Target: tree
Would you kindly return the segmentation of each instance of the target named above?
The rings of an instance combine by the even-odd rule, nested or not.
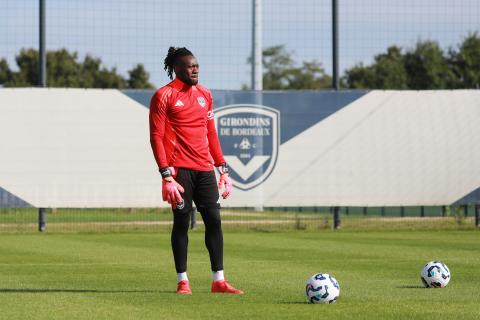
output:
[[[5,59],[0,59],[0,86],[6,82],[6,81],[12,77],[10,69],[8,63]]]
[[[285,47],[283,45],[279,45],[263,49],[262,53],[263,79],[263,89],[284,89],[288,86],[287,77],[288,70],[293,68],[294,62],[291,57],[291,53],[286,51]]]
[[[451,48],[446,56],[436,41],[419,41],[414,48],[402,55],[400,47],[389,47],[386,54],[377,55],[373,64],[368,66],[359,63],[350,69],[346,70],[342,82],[346,87],[353,88],[386,89],[445,89],[468,88],[480,88],[480,36],[476,33],[472,33],[463,40],[457,50]]]
[[[354,89],[362,89],[375,88],[375,76],[374,71],[372,66],[364,66],[362,62],[357,64],[350,69],[346,70],[344,75],[341,80],[341,86]]]
[[[94,88],[150,88],[154,87],[149,83],[149,74],[141,64],[136,65],[133,69],[128,72],[130,76],[128,80],[118,73],[115,67],[110,69],[103,66],[101,60],[87,54],[82,62],[78,62],[78,56],[76,52],[71,53],[66,49],[59,49],[59,50],[47,52],[47,84],[51,87],[71,87]],[[22,49],[16,57],[16,61],[19,71],[15,72],[11,71],[5,59],[0,59],[0,85],[11,87],[36,86],[38,83],[38,51],[34,49]]]
[[[288,70],[286,75],[288,84],[285,89],[293,90],[308,89],[315,89],[330,88],[332,84],[331,76],[327,75],[320,62],[316,60],[311,61],[304,61],[302,66],[298,68],[292,68]]]
[[[453,87],[458,88],[473,88],[480,89],[480,37],[477,32],[468,35],[459,47],[459,51],[450,50],[449,54],[450,58],[449,61],[452,67],[456,80]]]
[[[355,88],[396,89],[407,89],[407,73],[404,66],[403,56],[399,47],[393,46],[387,49],[387,53],[375,56],[374,63],[370,66],[363,66],[363,64],[359,64],[348,70],[346,70],[345,75],[342,80],[342,83],[349,88]]]
[[[454,75],[444,55],[437,42],[431,41],[419,41],[414,49],[405,54],[405,68],[407,72],[408,78],[407,82],[410,89],[446,89],[452,81]]]
[[[137,64],[133,69],[128,72],[129,73],[129,77],[128,84],[130,88],[136,88],[151,89],[155,87],[149,82],[149,74],[145,69],[143,65],[144,64]]]
[[[263,64],[263,88],[267,90],[287,90],[314,89],[329,88],[331,85],[331,77],[326,74],[320,62],[315,60],[309,61],[303,61],[301,66],[297,67],[295,62],[292,57],[293,53],[286,50],[284,44],[263,49],[262,66]],[[246,89],[249,87],[243,84],[242,88]],[[247,62],[251,63],[253,59],[249,58]]]
[[[101,67],[101,60],[93,57],[89,55],[86,55],[81,66],[81,72],[82,76],[81,83],[81,87],[88,88],[97,87],[95,85],[98,81],[98,71]]]
[[[19,70],[18,72],[11,72],[11,78],[6,81],[4,85],[7,86],[17,87],[24,86],[36,86],[38,83],[38,71],[39,65],[38,58],[38,54],[35,50],[31,49],[22,49],[15,59]]]
[[[61,50],[47,52],[47,84],[51,87],[80,87],[81,79],[81,73],[80,75],[81,65],[77,61],[77,52],[70,53],[65,49],[59,49]]]
[[[96,72],[94,86],[100,88],[116,88],[120,89],[127,88],[127,80],[122,77],[122,76],[118,74],[116,68],[112,68],[111,71],[104,67]]]
[[[376,87],[384,89],[407,89],[407,72],[405,68],[401,48],[394,46],[387,48],[387,53],[378,55],[374,58],[376,62],[374,70],[376,77]]]

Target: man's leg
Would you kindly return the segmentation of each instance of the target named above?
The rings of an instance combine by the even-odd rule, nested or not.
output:
[[[205,244],[209,252],[210,259],[211,263],[211,268],[213,272],[223,270],[223,234],[221,226],[220,211],[220,205],[217,203],[211,203],[209,204],[203,204],[198,206],[198,210],[201,214],[204,222],[205,228]]]
[[[223,272],[223,232],[221,227],[220,208],[220,204],[218,203],[219,195],[214,171],[210,172],[198,172],[194,192],[194,200],[198,210],[201,214],[205,227],[205,243],[209,253],[211,263],[211,267],[213,275],[212,292],[231,293],[242,294],[242,291],[234,288],[224,279]]]
[[[173,213],[173,226],[171,236],[171,243],[177,274],[178,285],[177,290],[178,293],[191,293],[188,283],[188,278],[186,273],[187,269],[188,234],[192,205],[193,183],[191,175],[191,171],[184,169],[180,169],[175,179],[184,189],[185,191],[182,195],[184,204],[182,208],[177,207],[176,209],[172,209]]]
[[[190,217],[190,211],[186,212],[180,212],[184,210],[177,210],[176,208],[173,212],[173,226],[171,236],[171,243],[175,262],[175,266],[177,273],[181,273],[186,272],[187,268],[187,261],[188,239],[188,232]]]
[[[219,196],[215,174],[212,170],[211,172],[196,172],[196,178],[193,199],[202,217],[205,227],[205,243],[209,252],[212,271],[216,271],[223,270],[223,235],[221,227],[220,210],[220,206],[218,202]]]

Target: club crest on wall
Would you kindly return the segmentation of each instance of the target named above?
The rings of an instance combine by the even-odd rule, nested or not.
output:
[[[244,104],[234,104],[215,109],[215,118],[218,135],[220,139],[225,159],[230,167],[230,177],[232,178],[234,186],[243,190],[248,190],[254,188],[267,179],[274,169],[278,157],[280,130],[280,114],[278,110],[268,107],[260,105]]]

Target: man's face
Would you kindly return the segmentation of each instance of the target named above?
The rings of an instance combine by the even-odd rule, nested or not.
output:
[[[199,65],[196,58],[193,56],[183,56],[178,59],[177,64],[174,68],[175,73],[178,78],[185,83],[189,85],[196,85],[198,82]]]

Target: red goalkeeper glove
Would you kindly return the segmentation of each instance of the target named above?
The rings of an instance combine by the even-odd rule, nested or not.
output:
[[[225,199],[229,197],[232,192],[232,181],[228,174],[229,170],[226,164],[222,164],[219,168],[220,173],[220,177],[218,183],[218,188],[221,189],[224,185],[225,189],[225,190],[222,194],[222,198]]]
[[[162,181],[162,199],[172,205],[172,208],[175,209],[177,208],[177,204],[183,204],[183,199],[180,193],[184,193],[184,188],[178,183],[177,183],[173,177],[175,174],[175,169],[171,167],[167,167],[169,168],[164,168],[160,169],[163,178]]]
[[[163,200],[168,202],[168,203],[172,205],[173,209],[176,209],[177,205],[183,203],[183,199],[180,193],[184,193],[184,188],[173,179],[173,177],[169,177],[171,178],[167,178],[163,179],[162,184],[162,196]]]

